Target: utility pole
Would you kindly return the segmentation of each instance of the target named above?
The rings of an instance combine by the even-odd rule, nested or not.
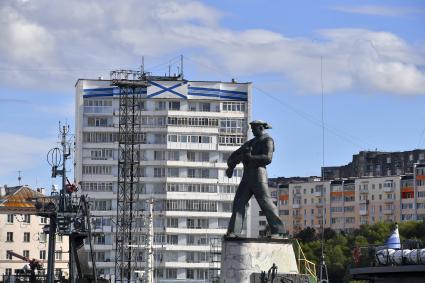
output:
[[[147,202],[149,202],[149,206],[148,225],[148,231],[147,252],[147,270],[146,275],[147,273],[147,283],[153,283],[154,281],[154,267],[153,246],[154,235],[153,218],[153,209],[154,203],[152,198]]]
[[[67,197],[65,192],[67,183],[66,170],[66,161],[70,155],[70,149],[68,146],[67,136],[69,132],[69,125],[59,125],[59,130],[61,135],[62,157],[63,162],[62,165],[62,170],[60,171],[62,178],[62,188],[60,191],[60,200],[59,213],[64,217],[64,212],[68,210],[69,201]],[[72,252],[74,248],[70,239],[69,241],[69,282],[72,283],[74,282],[74,261]]]

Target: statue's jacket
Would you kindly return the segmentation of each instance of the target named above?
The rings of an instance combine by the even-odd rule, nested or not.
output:
[[[259,137],[255,137],[252,139],[246,142],[238,149],[232,153],[227,162],[229,168],[234,168],[238,163],[242,162],[244,166],[244,170],[242,179],[241,183],[249,182],[262,183],[267,183],[268,181],[266,166],[271,163],[274,150],[274,141],[268,134],[264,134]],[[246,157],[248,152],[252,153],[250,158]]]

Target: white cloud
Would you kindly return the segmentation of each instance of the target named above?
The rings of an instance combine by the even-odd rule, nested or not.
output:
[[[331,8],[333,10],[347,13],[362,14],[366,15],[389,16],[402,16],[410,14],[420,13],[424,13],[424,9],[418,9],[403,7],[398,7],[371,5],[356,6],[344,5],[339,5]]]
[[[1,154],[0,163],[0,176],[4,177],[17,172],[18,170],[22,170],[22,171],[31,169],[34,170],[38,168],[41,160],[45,160],[46,155],[48,151],[52,146],[52,141],[11,133],[0,133],[0,150]]]
[[[320,92],[320,58],[322,56],[326,93],[357,88],[366,90],[401,94],[425,94],[425,74],[423,70],[425,63],[423,52],[411,46],[399,36],[389,32],[378,32],[362,29],[335,29],[318,31],[319,40],[291,37],[268,30],[260,29],[234,30],[220,25],[221,11],[198,1],[139,1],[133,0],[119,1],[50,1],[46,0],[19,2],[8,0],[0,10],[0,18],[6,19],[0,29],[8,34],[0,45],[0,63],[0,68],[9,68],[8,75],[2,77],[3,83],[16,84],[18,77],[20,83],[32,86],[44,83],[43,87],[55,84],[71,88],[76,78],[85,76],[96,77],[101,74],[107,74],[110,69],[137,66],[142,55],[157,57],[173,57],[186,49],[197,50],[198,56],[225,72],[239,75],[274,74],[293,81],[304,92]]]

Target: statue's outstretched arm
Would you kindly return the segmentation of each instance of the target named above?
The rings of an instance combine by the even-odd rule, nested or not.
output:
[[[237,164],[238,164],[243,161],[243,160],[248,152],[249,154],[250,148],[249,144],[251,143],[247,142],[246,143],[232,153],[228,159],[227,162],[228,167],[226,171],[227,178],[231,178],[233,174],[233,171]]]

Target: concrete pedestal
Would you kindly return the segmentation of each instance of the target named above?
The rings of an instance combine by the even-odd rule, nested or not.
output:
[[[224,238],[222,244],[221,267],[220,283],[245,283],[250,282],[251,274],[256,273],[261,273],[261,271],[267,271],[272,267],[273,263],[278,267],[277,273],[288,273],[297,274],[298,272],[295,255],[291,241],[284,239],[264,239],[242,238]]]

